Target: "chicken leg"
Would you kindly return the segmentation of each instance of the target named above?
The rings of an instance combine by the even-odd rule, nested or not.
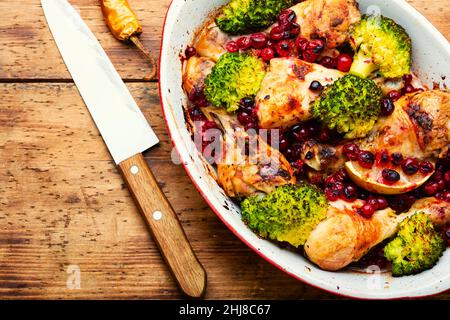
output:
[[[392,209],[387,209],[378,211],[369,219],[363,217],[355,211],[362,206],[361,200],[351,204],[340,201],[331,203],[328,209],[327,216],[313,231],[306,242],[304,248],[309,259],[320,267],[325,270],[334,271],[341,269],[353,262],[357,261],[372,248],[386,239],[392,237],[397,231],[400,222],[418,211],[422,211],[428,215],[433,223],[438,226],[448,225],[450,222],[450,203],[433,198],[424,198],[416,202],[407,213],[396,215]]]

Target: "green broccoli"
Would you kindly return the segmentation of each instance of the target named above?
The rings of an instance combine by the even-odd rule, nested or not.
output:
[[[219,28],[226,33],[234,35],[248,33],[264,29],[272,24],[281,11],[295,4],[295,0],[231,0],[230,3],[222,8],[220,14],[216,17],[216,22]]]
[[[350,71],[350,73],[366,78],[378,73],[385,78],[397,78],[410,73],[412,44],[409,36],[405,30],[391,19],[383,16],[368,15],[364,15],[361,21],[351,27],[352,46],[356,53]]]
[[[433,267],[439,259],[446,247],[444,241],[438,232],[434,228],[432,223],[424,212],[417,212],[412,216],[404,220],[400,225],[398,234],[392,241],[388,243],[384,249],[384,254],[387,259],[392,262],[392,272],[393,276],[402,276],[416,274]]]
[[[312,103],[312,112],[314,117],[318,119],[329,128],[345,135],[345,138],[351,139],[364,137],[370,132],[378,118],[380,111],[380,107],[383,96],[382,90],[376,85],[374,81],[367,79],[363,79],[355,75],[347,74],[324,89],[319,98]]]
[[[285,185],[277,188],[272,192],[264,196],[257,195],[246,198],[241,204],[242,216],[243,221],[253,230],[262,237],[283,242],[287,242],[296,247],[303,245],[306,241],[309,235],[319,222],[325,218],[327,210],[327,200],[321,191],[313,185]]]
[[[251,55],[236,53],[226,53],[220,57],[217,63],[205,80],[204,88],[204,92],[207,99],[211,104],[217,107],[222,107],[226,108],[228,112],[232,112],[238,109],[239,101],[244,98],[254,97],[260,88],[262,80],[265,75],[265,66],[259,59]]]

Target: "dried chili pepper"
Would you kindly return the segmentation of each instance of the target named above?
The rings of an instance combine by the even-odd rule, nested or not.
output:
[[[131,36],[136,36],[142,33],[142,27],[139,22],[136,15],[130,7],[127,0],[102,0],[101,3],[102,12],[108,26],[112,33],[118,40],[123,41],[130,40]]]
[[[116,38],[121,41],[131,41],[149,60],[152,66],[152,74],[150,78],[153,78],[156,74],[156,63],[154,58],[141,42],[138,37],[142,32],[142,27],[138,20],[136,15],[129,5],[127,0],[100,0],[103,15],[110,30],[114,36]]]

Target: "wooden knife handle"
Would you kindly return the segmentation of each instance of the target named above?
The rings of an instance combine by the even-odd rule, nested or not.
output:
[[[186,295],[196,298],[200,298],[204,295],[206,287],[206,273],[196,256],[191,247],[179,221],[176,214],[158,184],[142,154],[138,154],[120,163],[118,167],[125,180],[132,195],[151,231],[152,235],[177,282],[180,288]]]

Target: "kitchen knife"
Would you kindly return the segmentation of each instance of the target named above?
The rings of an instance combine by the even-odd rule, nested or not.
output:
[[[180,288],[187,295],[193,297],[202,297],[206,288],[206,272],[193,252],[176,214],[160,188],[141,153],[158,143],[157,138],[119,75],[96,38],[74,8],[65,0],[40,0],[51,32],[66,65],[89,111],[143,216],[160,250]]]

